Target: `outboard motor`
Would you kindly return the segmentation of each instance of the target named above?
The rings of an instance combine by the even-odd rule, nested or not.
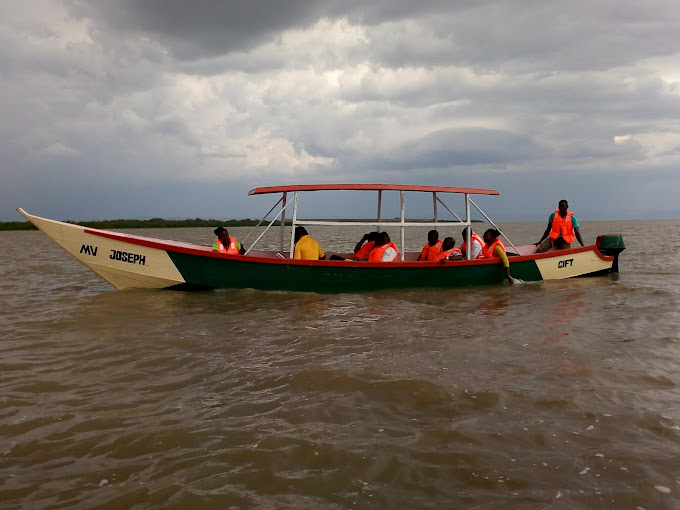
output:
[[[619,255],[625,248],[623,237],[619,234],[615,234],[611,233],[598,236],[596,241],[596,245],[600,251],[605,255],[614,257],[611,272],[615,273],[619,273],[618,262]]]

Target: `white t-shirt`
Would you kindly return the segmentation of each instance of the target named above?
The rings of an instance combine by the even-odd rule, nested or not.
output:
[[[470,259],[475,259],[480,253],[482,249],[482,247],[480,243],[475,239],[473,239],[471,243],[470,254]]]
[[[381,262],[389,262],[395,260],[397,256],[397,252],[394,248],[390,247],[386,249],[381,258]]]

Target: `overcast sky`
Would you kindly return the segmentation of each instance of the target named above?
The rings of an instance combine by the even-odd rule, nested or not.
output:
[[[247,197],[248,189],[266,185],[353,182],[470,186],[497,189],[501,197],[482,197],[478,202],[498,220],[545,220],[560,198],[567,198],[578,219],[680,218],[680,2],[666,1],[421,0],[3,0],[0,5],[0,221],[19,221],[15,208],[58,219],[169,218],[239,218],[263,216],[272,204],[271,197]],[[363,208],[334,194],[310,201],[306,216],[350,216]],[[374,211],[374,195],[358,194],[368,202]]]

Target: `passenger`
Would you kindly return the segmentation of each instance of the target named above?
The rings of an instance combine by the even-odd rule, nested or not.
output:
[[[354,255],[352,256],[352,260],[360,261],[364,261],[368,259],[368,255],[375,245],[376,239],[381,236],[380,232],[373,231],[367,234],[364,234],[360,241],[356,245],[354,249]]]
[[[301,226],[297,226],[294,232],[294,239],[295,243],[294,252],[294,259],[311,260],[325,260],[325,255],[318,242],[309,236],[305,228]]]
[[[214,230],[214,234],[218,237],[213,246],[213,251],[217,251],[221,253],[232,254],[245,254],[245,248],[234,238],[229,236],[228,230],[223,227],[219,227]]]
[[[492,258],[496,257],[500,259],[505,268],[506,277],[509,283],[514,284],[514,281],[510,274],[509,263],[504,245],[498,237],[501,233],[497,230],[493,229],[488,229],[484,234],[483,238],[486,245],[483,250],[483,254],[485,258]]]
[[[537,253],[542,253],[549,250],[552,246],[555,250],[569,249],[575,238],[579,241],[580,245],[584,246],[579,228],[579,224],[572,212],[568,211],[568,201],[563,199],[558,204],[558,208],[549,217],[548,224],[546,229],[538,243],[535,243]]]
[[[441,251],[437,254],[437,258],[433,259],[436,261],[440,261],[443,263],[447,260],[457,260],[462,258],[462,254],[461,250],[455,247],[455,242],[454,238],[450,237],[446,237],[442,245]]]
[[[439,255],[442,249],[442,241],[439,240],[439,234],[437,230],[430,230],[428,233],[428,243],[423,247],[417,261],[433,261],[440,260]]]
[[[485,245],[484,241],[482,237],[472,231],[470,226],[468,226],[463,229],[462,234],[463,238],[463,242],[460,249],[462,253],[466,256],[467,252],[467,243],[468,233],[471,233],[470,254],[470,259],[479,259],[483,258],[482,250]]]
[[[368,259],[369,262],[390,262],[396,260],[397,254],[397,247],[391,241],[387,232],[382,232],[382,235],[377,238],[375,246],[369,254]]]

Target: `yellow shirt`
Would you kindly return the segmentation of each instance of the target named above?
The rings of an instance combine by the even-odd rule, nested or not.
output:
[[[502,263],[505,268],[509,267],[509,262],[506,254],[500,246],[496,246],[494,249],[493,255],[496,257],[500,258]]]
[[[314,260],[318,260],[324,256],[324,254],[318,242],[306,234],[305,236],[301,237],[295,245],[294,252],[294,259]]]

